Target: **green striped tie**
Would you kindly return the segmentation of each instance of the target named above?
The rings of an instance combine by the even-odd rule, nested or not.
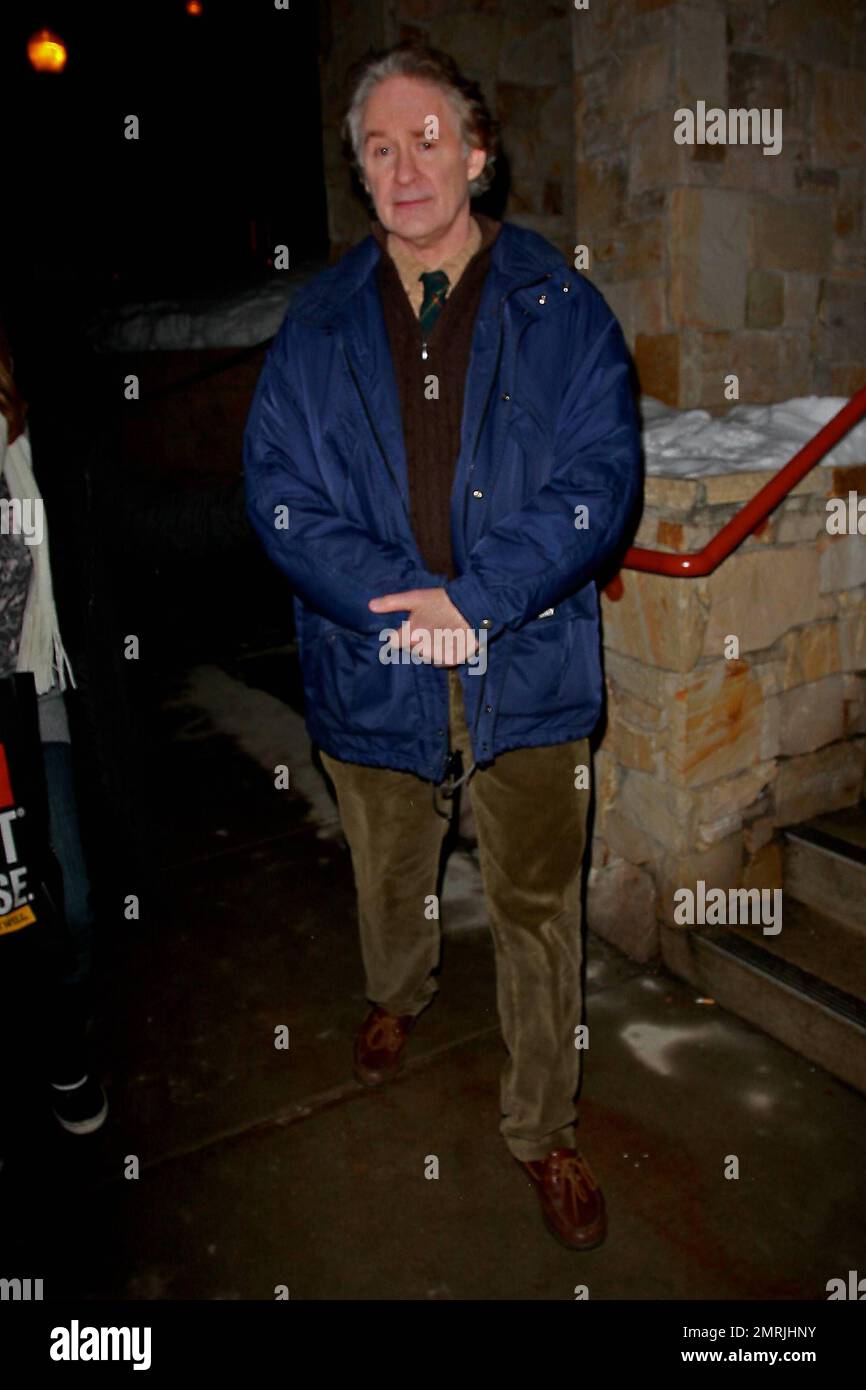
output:
[[[450,282],[447,274],[442,270],[422,273],[419,277],[424,287],[424,296],[419,316],[421,328],[425,334],[429,333],[432,329],[444,304]]]

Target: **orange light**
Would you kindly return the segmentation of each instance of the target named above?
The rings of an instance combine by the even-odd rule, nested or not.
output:
[[[28,59],[35,70],[43,72],[61,72],[65,66],[67,59],[67,48],[59,36],[48,30],[44,29],[33,34],[28,41],[27,46]]]
[[[203,11],[203,7],[199,0],[187,0],[186,7],[185,7],[188,14],[193,15],[201,15]]]

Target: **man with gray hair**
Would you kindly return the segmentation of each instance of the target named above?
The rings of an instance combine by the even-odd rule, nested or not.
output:
[[[352,154],[376,214],[369,236],[295,295],[266,361],[247,421],[244,449],[248,514],[269,555],[292,582],[309,732],[334,785],[353,864],[369,1011],[354,1042],[355,1076],[378,1086],[397,1075],[408,1035],[437,990],[439,860],[448,820],[440,805],[465,781],[475,817],[484,892],[495,951],[498,1011],[508,1056],[501,1078],[501,1131],[511,1153],[536,1188],[548,1229],[571,1249],[592,1248],[606,1237],[602,1190],[574,1141],[583,1045],[581,884],[589,797],[590,737],[603,704],[596,574],[620,544],[640,488],[640,440],[624,335],[600,293],[539,234],[470,211],[470,199],[488,186],[497,150],[496,128],[481,94],[445,53],[406,43],[367,61],[356,82],[345,125]]]

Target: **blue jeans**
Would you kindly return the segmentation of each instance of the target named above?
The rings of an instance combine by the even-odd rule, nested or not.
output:
[[[87,1069],[85,1038],[89,1011],[89,990],[92,964],[93,920],[90,898],[90,882],[80,834],[70,743],[47,742],[42,745],[49,807],[49,841],[62,873],[65,918],[69,934],[70,962],[66,973],[54,983],[47,1038],[47,1063],[51,1080],[61,1084],[78,1080]]]
[[[70,744],[63,742],[50,742],[42,744],[49,806],[49,833],[50,843],[62,871],[65,915],[70,935],[74,961],[63,983],[72,988],[86,985],[90,979],[92,959],[93,918],[90,901],[90,883],[80,833]]]

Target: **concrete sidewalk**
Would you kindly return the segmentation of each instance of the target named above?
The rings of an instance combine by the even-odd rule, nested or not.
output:
[[[693,993],[662,970],[637,966],[589,933],[586,982],[591,1046],[585,1058],[579,1141],[605,1191],[611,1228],[605,1246],[580,1255],[559,1247],[542,1225],[536,1196],[498,1135],[499,1074],[505,1057],[496,1015],[493,961],[476,861],[464,848],[453,851],[446,871],[440,993],[411,1038],[403,1078],[381,1092],[368,1092],[351,1078],[351,1040],[365,1009],[349,856],[324,782],[313,766],[298,707],[297,672],[289,651],[275,648],[180,672],[155,684],[144,758],[154,880],[137,923],[118,918],[112,929],[94,1038],[111,1102],[109,1122],[94,1137],[74,1138],[57,1132],[39,1094],[24,1089],[17,1139],[2,1177],[2,1273],[44,1277],[46,1297],[268,1299],[284,1284],[292,1299],[573,1299],[575,1284],[587,1284],[592,1299],[826,1299],[826,1280],[866,1268],[866,1213],[861,1196],[866,1100],[784,1047]],[[275,790],[274,768],[289,767],[290,789]],[[275,1029],[289,1028],[289,1049],[275,1048]],[[439,1179],[423,1176],[431,1155],[439,1159]],[[725,1177],[732,1154],[739,1159],[739,1179]]]

